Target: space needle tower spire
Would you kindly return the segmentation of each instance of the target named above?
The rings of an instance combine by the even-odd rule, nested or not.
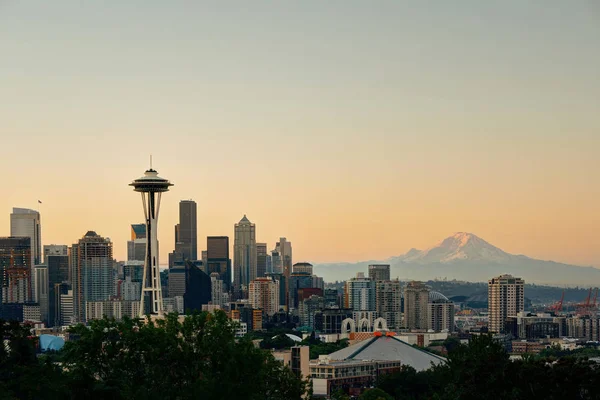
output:
[[[135,180],[129,185],[134,187],[134,191],[141,193],[146,225],[146,253],[143,272],[142,285],[142,290],[140,304],[140,318],[146,314],[145,301],[149,300],[151,304],[150,310],[151,314],[161,315],[163,312],[163,305],[160,279],[157,228],[157,224],[160,206],[161,194],[168,191],[170,186],[174,186],[169,181],[163,178],[159,177],[157,171],[152,168],[152,161],[150,161],[150,167],[141,178]]]

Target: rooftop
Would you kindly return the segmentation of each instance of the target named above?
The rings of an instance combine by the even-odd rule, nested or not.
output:
[[[376,336],[340,350],[329,355],[328,358],[335,361],[350,360],[399,361],[406,365],[410,365],[418,371],[429,369],[432,364],[438,365],[446,362],[446,359],[420,349],[414,347],[394,336]]]

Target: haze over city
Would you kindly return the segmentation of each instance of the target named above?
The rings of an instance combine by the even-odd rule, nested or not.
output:
[[[43,243],[73,244],[91,229],[113,240],[116,259],[125,259],[130,224],[144,222],[139,198],[127,185],[148,167],[150,153],[160,174],[176,184],[162,201],[159,231],[162,264],[172,246],[179,200],[193,198],[198,204],[198,235],[201,248],[207,235],[233,235],[233,225],[245,214],[257,227],[257,239],[272,244],[282,235],[294,242],[294,259],[321,262],[382,259],[430,246],[457,231],[472,232],[511,253],[574,264],[600,266],[597,232],[600,224],[600,127],[596,114],[600,107],[600,23],[600,9],[596,2],[441,2],[435,6],[403,2],[304,2],[295,4],[193,3],[181,8],[146,2],[105,4],[88,2],[30,3],[0,1],[0,80],[3,194],[0,200],[0,225],[8,232],[11,207],[41,208]]]

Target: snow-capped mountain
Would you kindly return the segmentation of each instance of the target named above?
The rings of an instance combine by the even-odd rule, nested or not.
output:
[[[354,263],[320,264],[315,265],[315,272],[327,281],[344,280],[351,278],[358,272],[367,272],[368,264],[381,263],[391,264],[391,274],[393,278],[424,280],[443,278],[479,282],[484,281],[501,274],[508,273],[524,278],[527,283],[566,285],[600,286],[600,268],[584,267],[534,259],[521,255],[514,255],[504,251],[471,233],[459,232],[424,250],[412,249],[402,255],[383,260]]]
[[[398,261],[418,263],[449,263],[464,260],[492,262],[512,262],[515,256],[509,254],[471,233],[458,232],[440,242],[434,246],[422,251],[412,249],[403,256],[398,257]]]

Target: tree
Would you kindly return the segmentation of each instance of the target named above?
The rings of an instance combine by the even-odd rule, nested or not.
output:
[[[73,388],[73,396],[77,398],[152,399],[182,399],[193,398],[230,399],[240,398],[253,399],[300,399],[306,390],[306,383],[273,358],[269,352],[256,348],[249,339],[235,340],[235,323],[228,319],[225,313],[220,311],[213,314],[204,312],[192,314],[180,322],[175,314],[153,322],[126,319],[122,322],[106,319],[91,322],[90,327],[78,326],[71,331],[80,335],[80,341],[66,343],[64,359]]]
[[[373,388],[375,389],[369,389],[359,396],[359,400],[393,400],[395,399],[384,391],[378,388]]]

